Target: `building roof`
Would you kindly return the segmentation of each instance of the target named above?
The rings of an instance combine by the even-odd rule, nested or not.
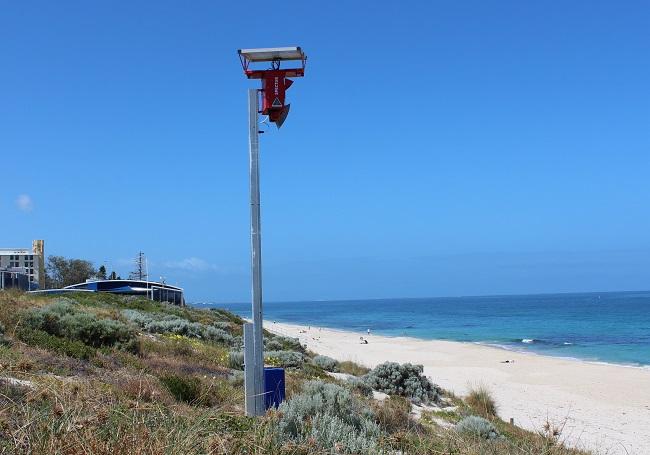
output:
[[[15,248],[0,248],[0,255],[7,255],[5,254],[14,255],[25,255],[34,254],[32,250],[31,249]]]
[[[125,286],[137,287],[146,288],[153,288],[151,287],[161,288],[179,291],[183,291],[183,289],[179,287],[163,283],[152,281],[138,280],[124,279],[119,280],[89,280],[83,283],[80,283],[67,286],[62,289],[78,289],[86,287],[89,284],[98,283],[102,283],[121,284]]]

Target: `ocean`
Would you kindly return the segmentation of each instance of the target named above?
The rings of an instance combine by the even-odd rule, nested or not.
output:
[[[637,366],[650,366],[650,292],[616,292],[609,293],[552,294],[538,295],[364,300],[285,302],[266,302],[264,306],[264,318],[268,320],[364,332],[368,329],[377,334],[389,336],[406,336],[423,339],[440,339],[485,344],[507,349],[532,352],[539,354]],[[250,317],[250,303],[213,305],[226,308],[244,317]]]

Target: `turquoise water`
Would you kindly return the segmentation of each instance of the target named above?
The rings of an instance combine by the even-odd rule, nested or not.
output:
[[[374,333],[391,336],[407,336],[424,339],[439,339],[483,343],[510,349],[529,351],[548,355],[641,366],[650,365],[650,292],[625,292],[621,293],[601,293],[441,298],[330,301],[308,302],[267,302],[264,308],[264,319],[365,332],[369,327]],[[245,317],[250,317],[250,303],[219,305]]]

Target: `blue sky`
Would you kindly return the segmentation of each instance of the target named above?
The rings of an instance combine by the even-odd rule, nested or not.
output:
[[[150,274],[184,286],[190,300],[241,301],[250,298],[246,89],[256,85],[243,77],[236,53],[237,48],[302,45],[309,57],[306,75],[287,92],[293,109],[283,129],[262,136],[263,261],[265,297],[270,300],[327,299],[649,289],[650,281],[650,7],[647,2],[556,1],[364,2],[187,2],[182,1],[5,2],[0,17],[0,169],[2,173],[0,247],[29,246],[33,237],[46,239],[46,253],[88,259],[127,275],[132,257],[142,249],[150,260]]]

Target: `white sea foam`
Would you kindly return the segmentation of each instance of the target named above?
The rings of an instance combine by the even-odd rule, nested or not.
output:
[[[529,339],[525,338],[520,341],[523,343],[528,343],[526,344],[534,343],[535,340],[533,339]]]

